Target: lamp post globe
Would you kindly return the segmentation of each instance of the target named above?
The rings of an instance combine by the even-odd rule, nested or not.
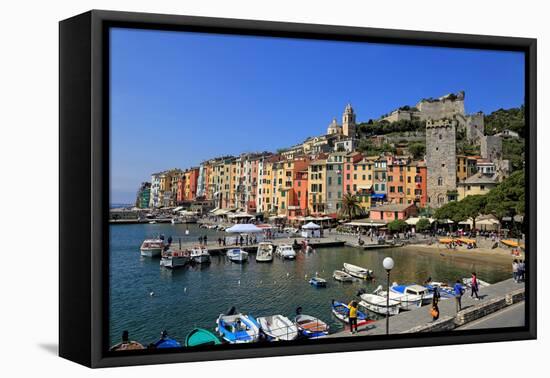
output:
[[[383,266],[385,270],[389,271],[393,269],[394,265],[394,260],[390,257],[385,257],[383,261]]]

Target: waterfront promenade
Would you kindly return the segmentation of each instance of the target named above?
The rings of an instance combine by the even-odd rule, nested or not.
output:
[[[427,305],[410,311],[404,311],[390,318],[390,334],[418,332],[470,329],[468,324],[483,318],[486,312],[496,314],[500,311],[504,311],[510,303],[506,303],[506,296],[514,295],[514,301],[521,301],[522,297],[520,293],[524,288],[524,283],[515,283],[512,278],[480,289],[479,294],[482,300],[476,301],[470,297],[470,290],[466,291],[462,298],[462,310],[457,314],[454,298],[439,301],[440,319],[434,323],[430,314],[431,305]],[[327,337],[340,337],[382,335],[386,334],[386,319],[384,318],[359,329],[358,333],[351,335],[348,329],[332,334]],[[514,321],[508,326],[518,326],[518,322]],[[480,322],[476,329],[480,329],[484,323]],[[492,323],[486,322],[487,328],[491,328]],[[457,327],[455,323],[464,323]],[[513,311],[514,315],[517,309]]]

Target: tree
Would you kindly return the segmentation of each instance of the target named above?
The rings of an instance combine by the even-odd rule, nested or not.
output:
[[[342,199],[342,210],[341,208],[342,213],[348,215],[350,221],[357,215],[361,214],[362,210],[359,204],[359,199],[354,195],[350,193],[345,193]]]
[[[434,217],[439,220],[444,220],[448,219],[452,220],[456,224],[467,219],[468,218],[464,212],[462,206],[456,201],[452,201],[442,206],[435,211]]]
[[[424,232],[430,229],[431,227],[430,221],[426,218],[421,218],[416,224],[416,231],[419,232]]]
[[[400,232],[406,228],[407,227],[407,223],[405,221],[398,219],[395,220],[390,222],[389,222],[387,226],[389,231],[392,232]]]
[[[486,204],[485,209],[486,213],[490,213],[501,219],[506,216],[525,215],[525,172],[521,170],[513,173],[495,188],[486,194]]]
[[[414,142],[416,143],[411,143],[408,148],[409,152],[413,155],[413,158],[418,159],[420,159],[424,157],[426,150],[426,148],[425,143],[419,142]]]
[[[485,211],[485,207],[487,202],[486,195],[472,195],[466,197],[462,200],[457,203],[461,208],[462,213],[468,218],[471,218],[473,223],[472,225],[472,229],[476,229],[476,222],[475,224],[476,217],[480,215]]]

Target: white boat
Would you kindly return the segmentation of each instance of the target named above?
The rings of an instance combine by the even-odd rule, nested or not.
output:
[[[262,317],[258,317],[257,320],[260,325],[261,329],[270,341],[287,341],[296,339],[298,335],[298,330],[296,325],[289,319],[281,315],[274,315],[272,316]]]
[[[198,247],[199,248],[193,248],[190,253],[190,257],[192,261],[192,262],[200,264],[207,263],[211,262],[210,261],[210,255],[207,249]]]
[[[174,224],[182,224],[183,222],[181,218],[179,217],[175,217],[171,219],[171,223]]]
[[[343,271],[339,270],[335,270],[333,273],[333,278],[338,281],[345,282],[350,282],[354,281],[354,277],[347,273]]]
[[[360,306],[365,308],[373,312],[383,315],[389,314],[390,315],[398,315],[400,308],[400,302],[393,299],[389,299],[389,307],[387,302],[388,298],[376,294],[370,293],[365,293],[360,295],[361,300],[359,303]]]
[[[276,254],[283,258],[284,259],[295,259],[296,257],[296,253],[291,245],[287,245],[285,244],[283,245],[279,245],[276,250]]]
[[[491,284],[478,278],[477,279],[478,287],[486,287],[491,285]],[[467,286],[469,289],[471,286],[472,278],[463,278],[463,284]]]
[[[147,239],[143,241],[143,242],[140,248],[140,252],[141,256],[149,257],[153,257],[160,256],[165,247],[164,241],[161,239]]]
[[[307,338],[319,338],[328,335],[329,331],[329,326],[324,322],[312,316],[300,314],[296,316],[294,320],[300,333]]]
[[[250,343],[258,341],[260,334],[259,323],[251,316],[239,313],[231,315],[220,314],[216,322],[217,326],[216,330],[223,339],[229,343],[233,344],[240,343]]]
[[[427,304],[431,302],[434,294],[429,292],[428,288],[420,285],[415,284],[409,285],[398,285],[395,283],[390,287],[390,291],[399,294],[406,295],[410,297],[414,300],[420,299],[422,304]]]
[[[230,260],[237,263],[242,263],[247,261],[248,259],[248,252],[245,251],[238,248],[234,248],[236,249],[232,249],[228,250],[226,254],[229,259]]]
[[[347,263],[343,263],[344,268],[343,270],[347,273],[355,277],[362,279],[368,279],[372,278],[373,272],[373,271],[362,267]]]
[[[160,266],[168,268],[175,268],[179,267],[184,266],[190,261],[190,255],[188,251],[170,250],[163,253],[160,262]]]
[[[273,246],[271,243],[265,242],[260,242],[257,249],[256,257],[256,261],[259,262],[271,262],[273,259]]]

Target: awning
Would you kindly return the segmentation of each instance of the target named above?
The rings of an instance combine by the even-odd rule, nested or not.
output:
[[[386,194],[382,193],[373,193],[372,195],[371,193],[371,198],[376,199],[382,199],[386,198]]]
[[[260,228],[252,224],[237,224],[225,230],[225,232],[232,233],[254,233],[263,232],[262,228]]]
[[[405,222],[410,225],[416,225],[420,219],[427,219],[431,225],[434,221],[434,219],[433,218],[417,217],[412,217],[408,219]]]
[[[377,220],[368,219],[370,220],[362,221],[354,221],[346,223],[344,224],[346,225],[353,226],[357,226],[362,227],[360,226],[367,227],[380,227],[388,225],[383,221]]]
[[[320,226],[312,222],[310,222],[302,226],[302,230],[303,229],[309,230],[320,229]]]
[[[256,216],[247,213],[241,212],[240,213],[236,213],[228,214],[228,218],[253,218]]]

